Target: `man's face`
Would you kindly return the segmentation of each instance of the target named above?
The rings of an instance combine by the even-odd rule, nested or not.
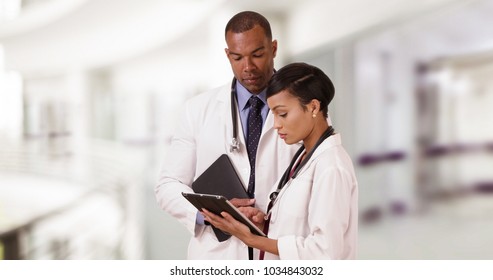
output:
[[[235,33],[228,31],[226,35],[226,42],[228,47],[225,51],[229,60],[235,77],[250,93],[257,94],[264,90],[273,73],[274,63],[274,59],[276,55],[277,47],[277,41],[271,41],[266,37],[262,28],[257,25],[252,29],[242,33]]]

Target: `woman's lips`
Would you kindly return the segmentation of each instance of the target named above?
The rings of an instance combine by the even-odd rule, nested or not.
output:
[[[278,133],[280,138],[284,140],[286,138],[286,134]]]

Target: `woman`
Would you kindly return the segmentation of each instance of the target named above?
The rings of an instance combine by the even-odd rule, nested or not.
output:
[[[328,114],[328,106],[334,95],[334,87],[331,81],[319,68],[303,63],[293,63],[282,68],[274,74],[267,88],[267,102],[274,116],[274,125],[280,137],[288,144],[304,142],[283,177],[279,180],[278,188],[271,196],[271,202],[266,214],[253,208],[241,210],[267,234],[267,238],[250,233],[248,228],[224,212],[219,216],[203,209],[203,213],[207,221],[224,231],[236,236],[247,245],[261,250],[260,259],[356,259],[358,212],[358,188],[353,166],[350,158],[342,146],[340,137],[327,122]]]

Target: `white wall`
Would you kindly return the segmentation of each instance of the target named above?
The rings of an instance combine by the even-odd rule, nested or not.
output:
[[[367,1],[354,0],[338,1],[313,0],[311,1],[305,1],[291,10],[288,19],[286,30],[289,30],[288,43],[290,51],[294,54],[298,54],[347,37],[359,32],[369,30],[377,27],[389,22],[399,21],[413,17],[452,3],[462,2],[464,1],[450,0],[412,1],[404,0],[389,0]]]
[[[17,69],[23,72],[50,71],[63,71],[74,66],[79,68],[98,67],[114,63],[126,58],[148,51],[173,41],[203,20],[220,1],[194,2],[149,0],[139,1],[127,0],[119,1],[115,0],[99,1],[86,1],[76,10],[70,12],[59,20],[40,27],[13,35],[9,34],[0,39],[4,45],[8,56],[5,63],[9,69]]]

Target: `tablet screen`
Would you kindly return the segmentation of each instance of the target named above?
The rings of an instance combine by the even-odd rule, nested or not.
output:
[[[200,211],[204,208],[213,213],[217,215],[224,211],[228,213],[232,216],[237,220],[249,227],[252,233],[262,236],[266,236],[262,231],[245,216],[232,204],[224,197],[219,195],[213,195],[193,193],[182,193],[182,195]]]

